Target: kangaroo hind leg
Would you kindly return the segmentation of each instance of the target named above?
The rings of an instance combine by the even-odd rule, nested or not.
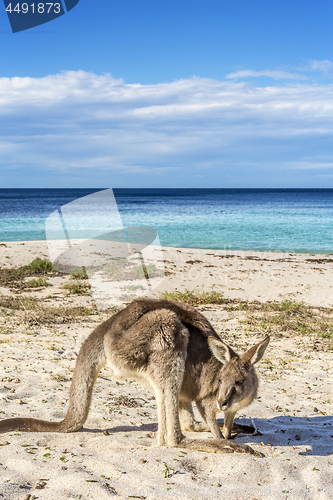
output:
[[[184,437],[181,431],[178,406],[179,406],[179,394],[185,367],[185,359],[181,354],[167,353],[160,353],[160,362],[158,367],[152,367],[151,373],[154,380],[154,385],[155,393],[158,409],[158,432],[157,441],[159,446],[176,446]]]
[[[184,437],[181,431],[179,416],[179,395],[184,376],[188,337],[188,331],[185,326],[181,323],[176,314],[168,310],[160,310],[158,323],[155,322],[155,344],[154,349],[150,356],[148,370],[148,374],[154,388],[158,407],[158,445],[176,446]]]

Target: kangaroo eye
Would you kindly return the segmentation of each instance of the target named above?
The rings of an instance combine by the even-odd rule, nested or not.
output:
[[[217,380],[219,384],[221,383],[221,379],[220,378]]]
[[[236,381],[235,384],[237,386],[241,386],[243,382],[244,381]]]

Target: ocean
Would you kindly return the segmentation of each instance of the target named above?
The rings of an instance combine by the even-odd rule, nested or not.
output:
[[[147,226],[155,229],[158,233],[161,245],[175,247],[238,250],[248,250],[307,253],[333,253],[333,189],[150,189],[113,189],[123,226]],[[50,214],[68,203],[98,191],[100,189],[0,189],[0,238],[2,242],[46,239],[45,220]],[[90,228],[86,226],[87,236],[89,239]]]

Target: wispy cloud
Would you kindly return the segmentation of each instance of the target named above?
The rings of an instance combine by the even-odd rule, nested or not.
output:
[[[306,160],[302,160],[286,163],[284,166],[284,168],[300,170],[322,170],[333,169],[333,161],[316,161],[314,158],[312,161]]]
[[[266,77],[278,80],[306,80],[307,78],[306,76],[300,73],[293,73],[282,70],[264,70],[260,71],[248,70],[240,70],[235,72],[228,74],[226,78],[229,79],[240,79],[252,77],[254,78],[259,77]]]
[[[322,73],[329,73],[333,71],[333,62],[326,59],[323,61],[311,61],[309,62],[310,70],[313,71],[318,71]]]
[[[177,185],[184,183],[190,186],[194,175],[205,175],[205,181],[214,183],[226,173],[240,179],[248,169],[253,176],[274,173],[285,164],[293,172],[300,159],[306,157],[309,165],[315,165],[320,154],[325,156],[323,168],[331,168],[331,140],[333,132],[333,85],[301,82],[264,87],[258,87],[242,82],[194,78],[152,85],[128,84],[107,74],[101,75],[79,71],[69,71],[40,78],[0,78],[0,133],[1,177],[18,171],[17,180],[25,175],[35,179],[52,175],[71,176],[74,180],[89,175],[98,186],[98,179],[110,179],[109,185],[113,185],[116,178],[122,186],[137,179],[157,178]],[[301,162],[304,172],[316,170]],[[205,174],[209,170],[211,181]]]
[[[306,64],[300,67],[292,68],[297,71],[288,71],[284,69],[276,69],[270,70],[266,69],[257,71],[249,69],[244,69],[233,72],[227,75],[226,78],[230,80],[234,80],[265,77],[277,80],[291,80],[300,81],[309,79],[309,73],[320,74],[326,76],[333,75],[333,62],[326,60],[309,60]]]
[[[333,62],[332,62],[328,60],[309,60],[307,64],[302,70],[304,71],[320,73],[325,74],[333,73]]]

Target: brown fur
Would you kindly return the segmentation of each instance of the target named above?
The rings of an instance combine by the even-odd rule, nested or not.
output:
[[[207,319],[192,306],[171,301],[140,298],[134,301],[124,309],[94,329],[82,345],[77,361],[70,389],[69,407],[65,418],[58,423],[28,418],[13,418],[0,421],[0,433],[16,430],[36,432],[46,431],[55,432],[74,432],[82,427],[88,415],[94,383],[101,368],[108,362],[116,375],[138,379],[152,387],[155,393],[158,409],[158,445],[178,446],[213,452],[252,451],[248,446],[226,441],[230,436],[236,411],[250,404],[257,395],[258,379],[253,364],[261,359],[269,341],[268,337],[239,356],[220,339]],[[183,429],[195,431],[210,430],[215,439],[188,440],[182,434],[180,421]],[[192,406],[194,400],[205,422],[202,424],[194,421]],[[216,418],[217,409],[224,410],[223,440]]]

